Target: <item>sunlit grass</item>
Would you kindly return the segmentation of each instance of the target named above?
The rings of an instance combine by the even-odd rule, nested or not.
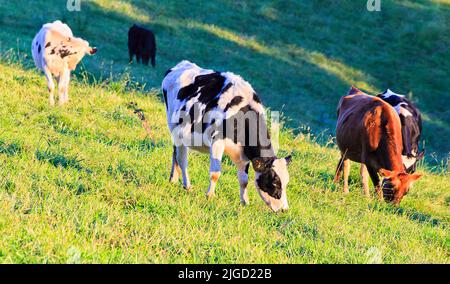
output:
[[[430,0],[433,2],[438,4],[449,5],[450,5],[450,0]]]
[[[448,176],[426,173],[425,178],[417,184],[398,209],[362,196],[357,167],[353,167],[351,178],[351,195],[345,196],[331,183],[338,158],[337,150],[319,146],[304,135],[295,137],[284,130],[281,134],[281,153],[293,153],[294,161],[290,168],[291,180],[288,191],[291,211],[276,215],[269,211],[256,192],[252,182],[249,186],[251,205],[247,207],[240,206],[236,169],[226,158],[215,198],[209,202],[204,196],[208,183],[208,156],[194,153],[190,157],[190,172],[194,189],[188,195],[180,185],[171,185],[168,181],[172,147],[165,122],[164,106],[157,97],[159,92],[141,93],[128,89],[126,82],[114,82],[104,85],[87,85],[81,81],[72,82],[69,104],[62,108],[49,108],[44,78],[36,72],[23,70],[21,66],[0,63],[0,195],[0,262],[9,263],[137,263],[317,263],[340,262],[364,263],[371,262],[370,251],[379,251],[382,257],[378,261],[388,263],[449,262],[448,255]],[[150,119],[152,140],[147,137],[138,119],[127,106],[130,101],[136,102]]]
[[[146,13],[140,9],[137,8],[127,1],[118,0],[112,1],[94,0],[93,2],[97,4],[99,7],[105,11],[114,12],[119,11],[124,14],[136,21],[143,23],[147,23],[151,21],[152,20],[150,16]]]
[[[429,1],[383,1],[382,13],[369,13],[365,8],[365,3],[359,4],[350,0],[336,2],[322,1],[266,0],[256,1],[225,1],[202,3],[183,1],[148,1],[140,0],[118,1],[101,0],[83,1],[80,12],[67,12],[66,3],[53,0],[29,2],[0,0],[0,24],[0,51],[12,50],[20,55],[25,66],[32,66],[29,50],[31,41],[36,31],[43,23],[57,19],[67,22],[77,36],[83,37],[99,48],[99,53],[88,61],[83,61],[84,68],[100,79],[112,78],[119,79],[124,74],[145,85],[146,89],[159,88],[164,72],[181,60],[188,59],[208,68],[234,71],[250,81],[267,105],[285,113],[289,127],[295,129],[310,128],[313,134],[333,135],[336,103],[352,84],[374,94],[387,88],[406,94],[413,93],[415,102],[429,119],[424,122],[424,137],[429,153],[445,159],[449,152],[446,142],[450,136],[447,109],[439,102],[448,97],[447,64],[450,53],[446,52],[450,41],[448,15],[443,5],[436,5]],[[158,48],[156,69],[134,64],[128,66],[127,41],[127,29],[134,23],[146,25],[155,31]],[[413,7],[404,6],[410,2],[419,4]],[[441,137],[436,137],[435,132],[441,133]]]
[[[68,13],[65,1],[0,1],[0,153],[0,263],[337,263],[449,263],[450,181],[446,161],[449,137],[447,100],[449,87],[446,73],[448,26],[444,24],[448,15],[427,0],[411,9],[392,1],[383,1],[383,13],[368,13],[352,1],[296,1],[292,0],[230,1],[188,1],[106,0],[82,1],[81,13]],[[249,81],[272,110],[283,110],[283,130],[280,137],[281,155],[294,154],[288,193],[290,211],[282,214],[271,213],[256,193],[253,181],[249,186],[251,206],[241,207],[235,167],[225,158],[216,198],[208,202],[204,196],[208,183],[208,156],[192,152],[189,160],[193,191],[188,194],[179,186],[168,183],[172,147],[159,88],[164,72],[182,59],[189,59],[204,67],[236,72]],[[427,161],[418,171],[424,174],[398,208],[362,196],[358,165],[352,165],[349,196],[344,196],[332,181],[339,154],[328,131],[318,138],[317,133],[334,128],[336,102],[352,84],[373,93],[387,87],[406,93],[411,93],[423,112]],[[100,48],[97,55],[85,58],[74,75],[70,88],[70,103],[63,107],[49,107],[45,79],[34,67],[29,52],[31,39],[42,24],[56,19],[66,21],[76,33]],[[158,43],[157,69],[129,63],[126,45],[128,27],[136,22],[146,24],[155,31]],[[128,107],[129,102],[136,102],[150,121],[152,136],[148,138],[137,116]],[[381,259],[370,258],[373,252],[380,253]]]
[[[278,59],[294,66],[299,64],[289,57],[290,54],[300,57],[300,59],[318,67],[334,75],[349,85],[349,86],[354,85],[371,93],[376,94],[377,90],[371,85],[364,81],[368,76],[360,71],[345,65],[341,62],[329,58],[317,51],[313,52],[291,45],[286,48],[282,47],[272,47],[266,46],[252,37],[246,37],[238,34],[230,30],[227,30],[216,26],[190,21],[187,27],[200,29],[208,32],[220,38],[227,40],[244,47],[248,48],[264,55],[272,56]]]

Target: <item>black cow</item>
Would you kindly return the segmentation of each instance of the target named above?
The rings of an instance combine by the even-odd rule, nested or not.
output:
[[[402,127],[403,150],[402,154],[403,158],[403,162],[406,168],[408,173],[414,173],[416,170],[416,163],[423,158],[424,154],[423,149],[419,154],[419,142],[422,131],[422,120],[420,111],[405,96],[397,94],[388,89],[383,93],[377,96],[382,99],[394,107],[400,118]]]
[[[134,24],[129,30],[128,37],[129,60],[132,64],[134,54],[139,64],[142,59],[143,64],[148,65],[151,58],[151,63],[153,67],[155,67],[156,45],[156,40],[154,34],[151,30],[145,28]]]

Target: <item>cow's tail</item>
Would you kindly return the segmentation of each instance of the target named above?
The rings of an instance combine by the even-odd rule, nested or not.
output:
[[[348,147],[342,155],[337,166],[334,179],[334,183],[338,183],[340,179],[341,174],[343,169],[344,162],[346,158],[346,155],[348,151]]]

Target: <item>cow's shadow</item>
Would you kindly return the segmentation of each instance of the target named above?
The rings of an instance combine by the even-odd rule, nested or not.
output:
[[[434,227],[441,227],[446,228],[447,226],[446,222],[440,219],[433,217],[432,215],[421,212],[413,208],[396,207],[391,205],[384,204],[384,201],[376,201],[375,203],[370,205],[369,208],[376,211],[399,215],[400,216],[408,218],[409,220],[428,225]]]

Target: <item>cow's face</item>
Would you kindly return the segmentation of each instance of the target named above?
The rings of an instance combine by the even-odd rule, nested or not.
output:
[[[394,205],[398,205],[401,201],[403,197],[407,194],[414,181],[418,180],[423,175],[417,174],[408,174],[405,172],[388,171],[390,170],[381,169],[380,174],[384,177],[382,182],[383,186],[382,191],[383,189],[383,196],[386,202],[394,203]]]
[[[88,44],[90,43],[84,40],[81,40],[81,43],[84,53],[89,55],[93,55],[97,52],[97,48],[96,47],[92,47]]]
[[[66,53],[68,60],[67,58],[68,65],[70,70],[75,70],[75,69],[77,65],[83,58],[86,54],[90,55],[94,55],[97,51],[97,48],[93,47],[90,46],[88,42],[80,38],[70,38],[70,39],[67,43],[69,47],[67,50],[67,46],[60,49],[60,54]]]
[[[286,158],[256,158],[252,160],[253,167],[255,171],[255,185],[263,201],[275,212],[282,210],[285,211],[289,209],[287,198],[286,190],[289,179],[289,175],[287,167],[291,160],[290,156]]]

